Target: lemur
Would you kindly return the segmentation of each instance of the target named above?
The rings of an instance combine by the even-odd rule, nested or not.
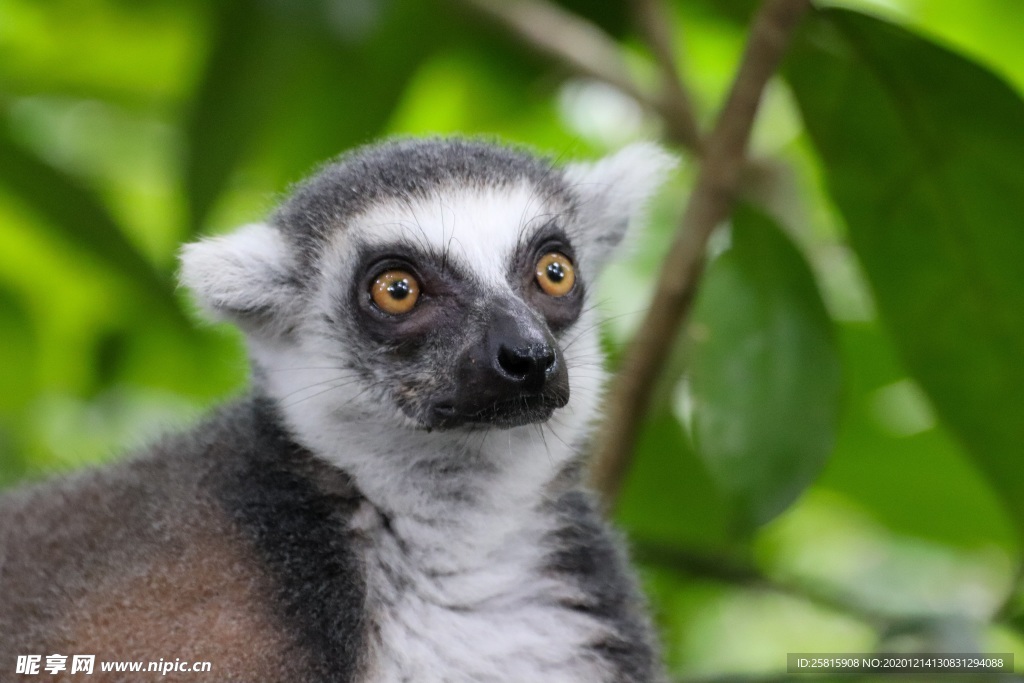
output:
[[[603,521],[582,481],[581,447],[598,410],[602,379],[597,316],[591,302],[595,280],[674,161],[651,143],[637,143],[599,161],[561,165],[523,149],[473,138],[395,139],[349,152],[297,186],[267,221],[188,245],[181,251],[181,281],[214,320],[232,322],[244,332],[252,366],[251,390],[189,431],[169,436],[123,462],[7,492],[0,502],[0,680],[14,680],[17,655],[94,654],[98,660],[209,661],[212,673],[133,674],[132,680],[273,682],[648,683],[664,679],[649,618],[619,540]],[[89,680],[126,680],[96,669]]]

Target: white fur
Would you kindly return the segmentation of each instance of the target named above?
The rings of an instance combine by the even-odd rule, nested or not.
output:
[[[487,681],[604,681],[598,660],[579,658],[587,643],[596,641],[603,627],[593,618],[555,607],[561,598],[570,598],[573,588],[540,572],[550,521],[537,514],[548,484],[574,455],[569,445],[582,435],[595,412],[603,375],[595,362],[599,352],[593,311],[588,311],[574,328],[589,331],[564,350],[570,382],[570,402],[546,424],[470,433],[428,433],[396,426],[408,422],[381,392],[369,391],[340,370],[333,374],[321,368],[339,367],[337,344],[315,331],[318,317],[312,316],[298,348],[255,342],[253,350],[297,435],[310,448],[349,472],[371,504],[358,519],[368,543],[368,604],[389,605],[377,618],[388,651],[375,658],[370,681],[478,682]],[[345,282],[354,238],[367,242],[417,241],[436,250],[448,249],[449,257],[491,289],[512,294],[506,268],[524,225],[537,230],[553,211],[523,185],[506,191],[456,192],[436,201],[378,207],[361,217],[346,234],[339,235],[322,266],[325,282]],[[459,505],[437,495],[446,488],[444,478],[415,465],[427,460],[445,462],[454,457],[480,458],[496,468],[460,477],[458,485],[476,496],[472,504]],[[332,292],[324,289],[313,305],[328,307]],[[391,530],[385,532],[375,510],[390,516]]]
[[[542,227],[543,217],[553,210],[520,186],[507,192],[453,193],[438,201],[380,207],[352,224],[350,230],[338,235],[321,266],[325,285],[313,298],[305,326],[293,345],[250,339],[255,361],[267,371],[267,388],[276,398],[304,444],[353,475],[367,497],[386,512],[428,518],[450,513],[450,502],[438,500],[434,485],[415,465],[426,460],[450,460],[452,451],[471,450],[487,462],[501,464],[503,479],[494,482],[485,502],[511,501],[518,507],[533,505],[541,499],[543,487],[573,455],[569,445],[580,437],[595,414],[603,376],[597,360],[600,354],[594,310],[587,310],[567,334],[564,352],[570,383],[570,400],[547,424],[467,433],[425,433],[395,407],[385,386],[369,390],[342,368],[345,350],[328,334],[320,313],[329,311],[334,295],[332,284],[351,280],[353,242],[388,242],[419,239],[437,250],[449,248],[449,259],[476,276],[483,285],[497,292],[512,294],[514,289],[507,279],[507,264],[524,224]],[[506,507],[482,512],[498,513],[484,525],[491,529],[518,519]]]
[[[509,290],[507,264],[517,244],[569,207],[547,206],[537,191],[524,182],[509,188],[457,189],[446,192],[442,197],[387,203],[372,209],[360,216],[353,226],[352,232],[366,245],[409,243],[438,252],[445,252],[481,281],[496,289]],[[333,244],[336,260],[351,251],[351,235],[339,235]]]
[[[279,230],[263,223],[246,225],[227,235],[205,239],[183,246],[179,256],[181,264],[180,281],[197,295],[198,301],[205,311],[217,320],[230,321],[248,328],[251,333],[251,320],[237,313],[255,308],[263,308],[274,311],[276,325],[285,325],[290,314],[299,308],[298,293],[287,284],[295,266],[291,250]]]
[[[608,680],[597,661],[578,657],[588,643],[596,641],[604,627],[592,618],[555,608],[560,598],[572,597],[573,588],[542,573],[539,567],[545,553],[544,536],[552,522],[536,511],[557,471],[574,455],[569,445],[584,432],[596,406],[601,381],[598,369],[568,360],[572,400],[545,425],[472,433],[429,433],[394,427],[398,413],[382,409],[377,398],[339,373],[336,390],[323,393],[324,371],[269,372],[275,393],[282,397],[288,420],[306,446],[350,472],[369,502],[354,521],[366,540],[367,605],[386,606],[375,617],[381,628],[367,681],[386,683],[408,680],[444,683],[548,681],[570,683]],[[459,476],[459,488],[476,494],[471,504],[457,504],[436,495],[445,488],[445,477],[414,466],[425,460],[444,462],[454,457],[478,457],[496,464],[498,470]],[[291,357],[294,367],[327,367],[333,352],[310,340],[301,357]],[[595,338],[587,335],[577,353],[591,359],[599,350]],[[284,354],[268,353],[265,349],[258,356],[273,367]],[[390,517],[390,529],[384,528],[380,514]],[[581,329],[594,324],[588,317],[580,322]]]
[[[604,239],[588,246],[585,259],[587,268],[594,272],[602,270],[618,244],[624,240],[631,225],[641,218],[646,204],[663,181],[666,175],[679,165],[678,159],[656,144],[647,142],[638,142],[627,146],[613,154],[591,163],[570,164],[565,169],[565,177],[584,199],[580,207],[579,221],[597,226],[595,232],[603,234]]]
[[[336,300],[339,283],[353,282],[355,245],[407,242],[442,253],[494,294],[516,295],[508,279],[508,263],[517,245],[554,218],[561,221],[582,257],[582,277],[593,281],[633,215],[674,161],[657,147],[638,144],[597,163],[571,167],[567,173],[586,198],[574,223],[565,223],[565,206],[554,204],[524,184],[499,190],[456,190],[428,200],[384,203],[357,217],[335,235],[318,267],[320,281],[310,294],[296,334],[286,338],[250,333],[253,360],[265,371],[265,388],[278,402],[293,433],[303,445],[350,474],[367,501],[352,522],[364,545],[368,603],[380,628],[369,663],[368,681],[575,683],[609,680],[609,674],[587,649],[608,628],[590,616],[557,607],[560,601],[573,597],[574,587],[541,570],[546,536],[556,523],[539,511],[552,481],[569,461],[595,415],[603,377],[595,313],[589,307],[564,337],[563,351],[570,383],[570,401],[545,424],[498,430],[424,432],[396,408],[386,387],[368,386],[344,369],[347,350],[331,335],[324,318]],[[264,226],[248,226],[237,234],[192,245],[183,252],[183,280],[218,315],[253,302],[282,307],[281,287],[257,284],[267,274],[279,275],[289,262],[280,237]],[[450,476],[445,466],[482,462]],[[616,229],[619,235],[591,234]]]
[[[467,525],[446,529],[404,518],[394,533],[404,541],[416,539],[413,549],[399,547],[394,536],[368,529],[377,546],[369,556],[369,599],[388,606],[378,618],[381,630],[374,647],[387,650],[386,656],[376,657],[369,681],[554,681],[575,682],[608,680],[597,661],[580,657],[586,646],[604,636],[603,627],[588,616],[556,608],[559,600],[575,598],[571,587],[538,571],[542,555],[543,522],[527,510],[510,507],[506,512],[518,515],[517,528],[503,528],[496,516],[482,515]],[[453,534],[473,534],[488,541],[491,548],[486,554],[466,543],[458,557],[444,552]],[[441,576],[426,573],[440,561]],[[488,522],[499,522],[494,530]]]

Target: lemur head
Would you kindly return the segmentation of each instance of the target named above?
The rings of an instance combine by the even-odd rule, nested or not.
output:
[[[395,140],[348,153],[299,186],[265,224],[248,225],[230,234],[188,245],[182,252],[182,279],[206,310],[239,326],[247,336],[261,386],[288,411],[346,422],[392,423],[397,429],[436,431],[515,427],[545,421],[561,411],[591,415],[599,383],[597,329],[587,302],[595,280],[641,206],[674,163],[671,157],[653,144],[636,144],[598,162],[560,167],[522,150],[466,139]]]

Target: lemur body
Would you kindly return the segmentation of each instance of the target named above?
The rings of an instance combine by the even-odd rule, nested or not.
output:
[[[595,312],[584,305],[587,287],[625,234],[626,227],[672,161],[652,145],[637,145],[599,162],[559,168],[521,151],[471,140],[397,141],[351,153],[299,187],[269,222],[185,247],[182,278],[207,310],[245,330],[254,366],[253,391],[188,433],[170,437],[127,462],[9,493],[0,502],[0,679],[12,672],[17,654],[88,653],[102,660],[210,661],[218,681],[451,681],[647,682],[661,679],[648,620],[621,551],[581,485],[578,449],[596,412],[601,379]]]

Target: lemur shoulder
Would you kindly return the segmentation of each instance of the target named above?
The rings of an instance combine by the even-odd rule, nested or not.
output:
[[[597,413],[602,380],[596,313],[588,302],[596,278],[673,161],[655,145],[638,143],[600,161],[560,166],[524,150],[477,140],[438,138],[387,142],[348,153],[299,185],[267,221],[188,245],[181,251],[181,279],[209,314],[244,330],[252,362],[252,390],[187,432],[172,436],[120,463],[8,492],[0,502],[0,679],[12,674],[18,654],[91,653],[99,660],[209,660],[216,681],[398,682],[647,682],[663,680],[649,618],[614,533],[605,526],[581,480],[580,448]],[[196,681],[198,674],[171,674],[161,679]]]

